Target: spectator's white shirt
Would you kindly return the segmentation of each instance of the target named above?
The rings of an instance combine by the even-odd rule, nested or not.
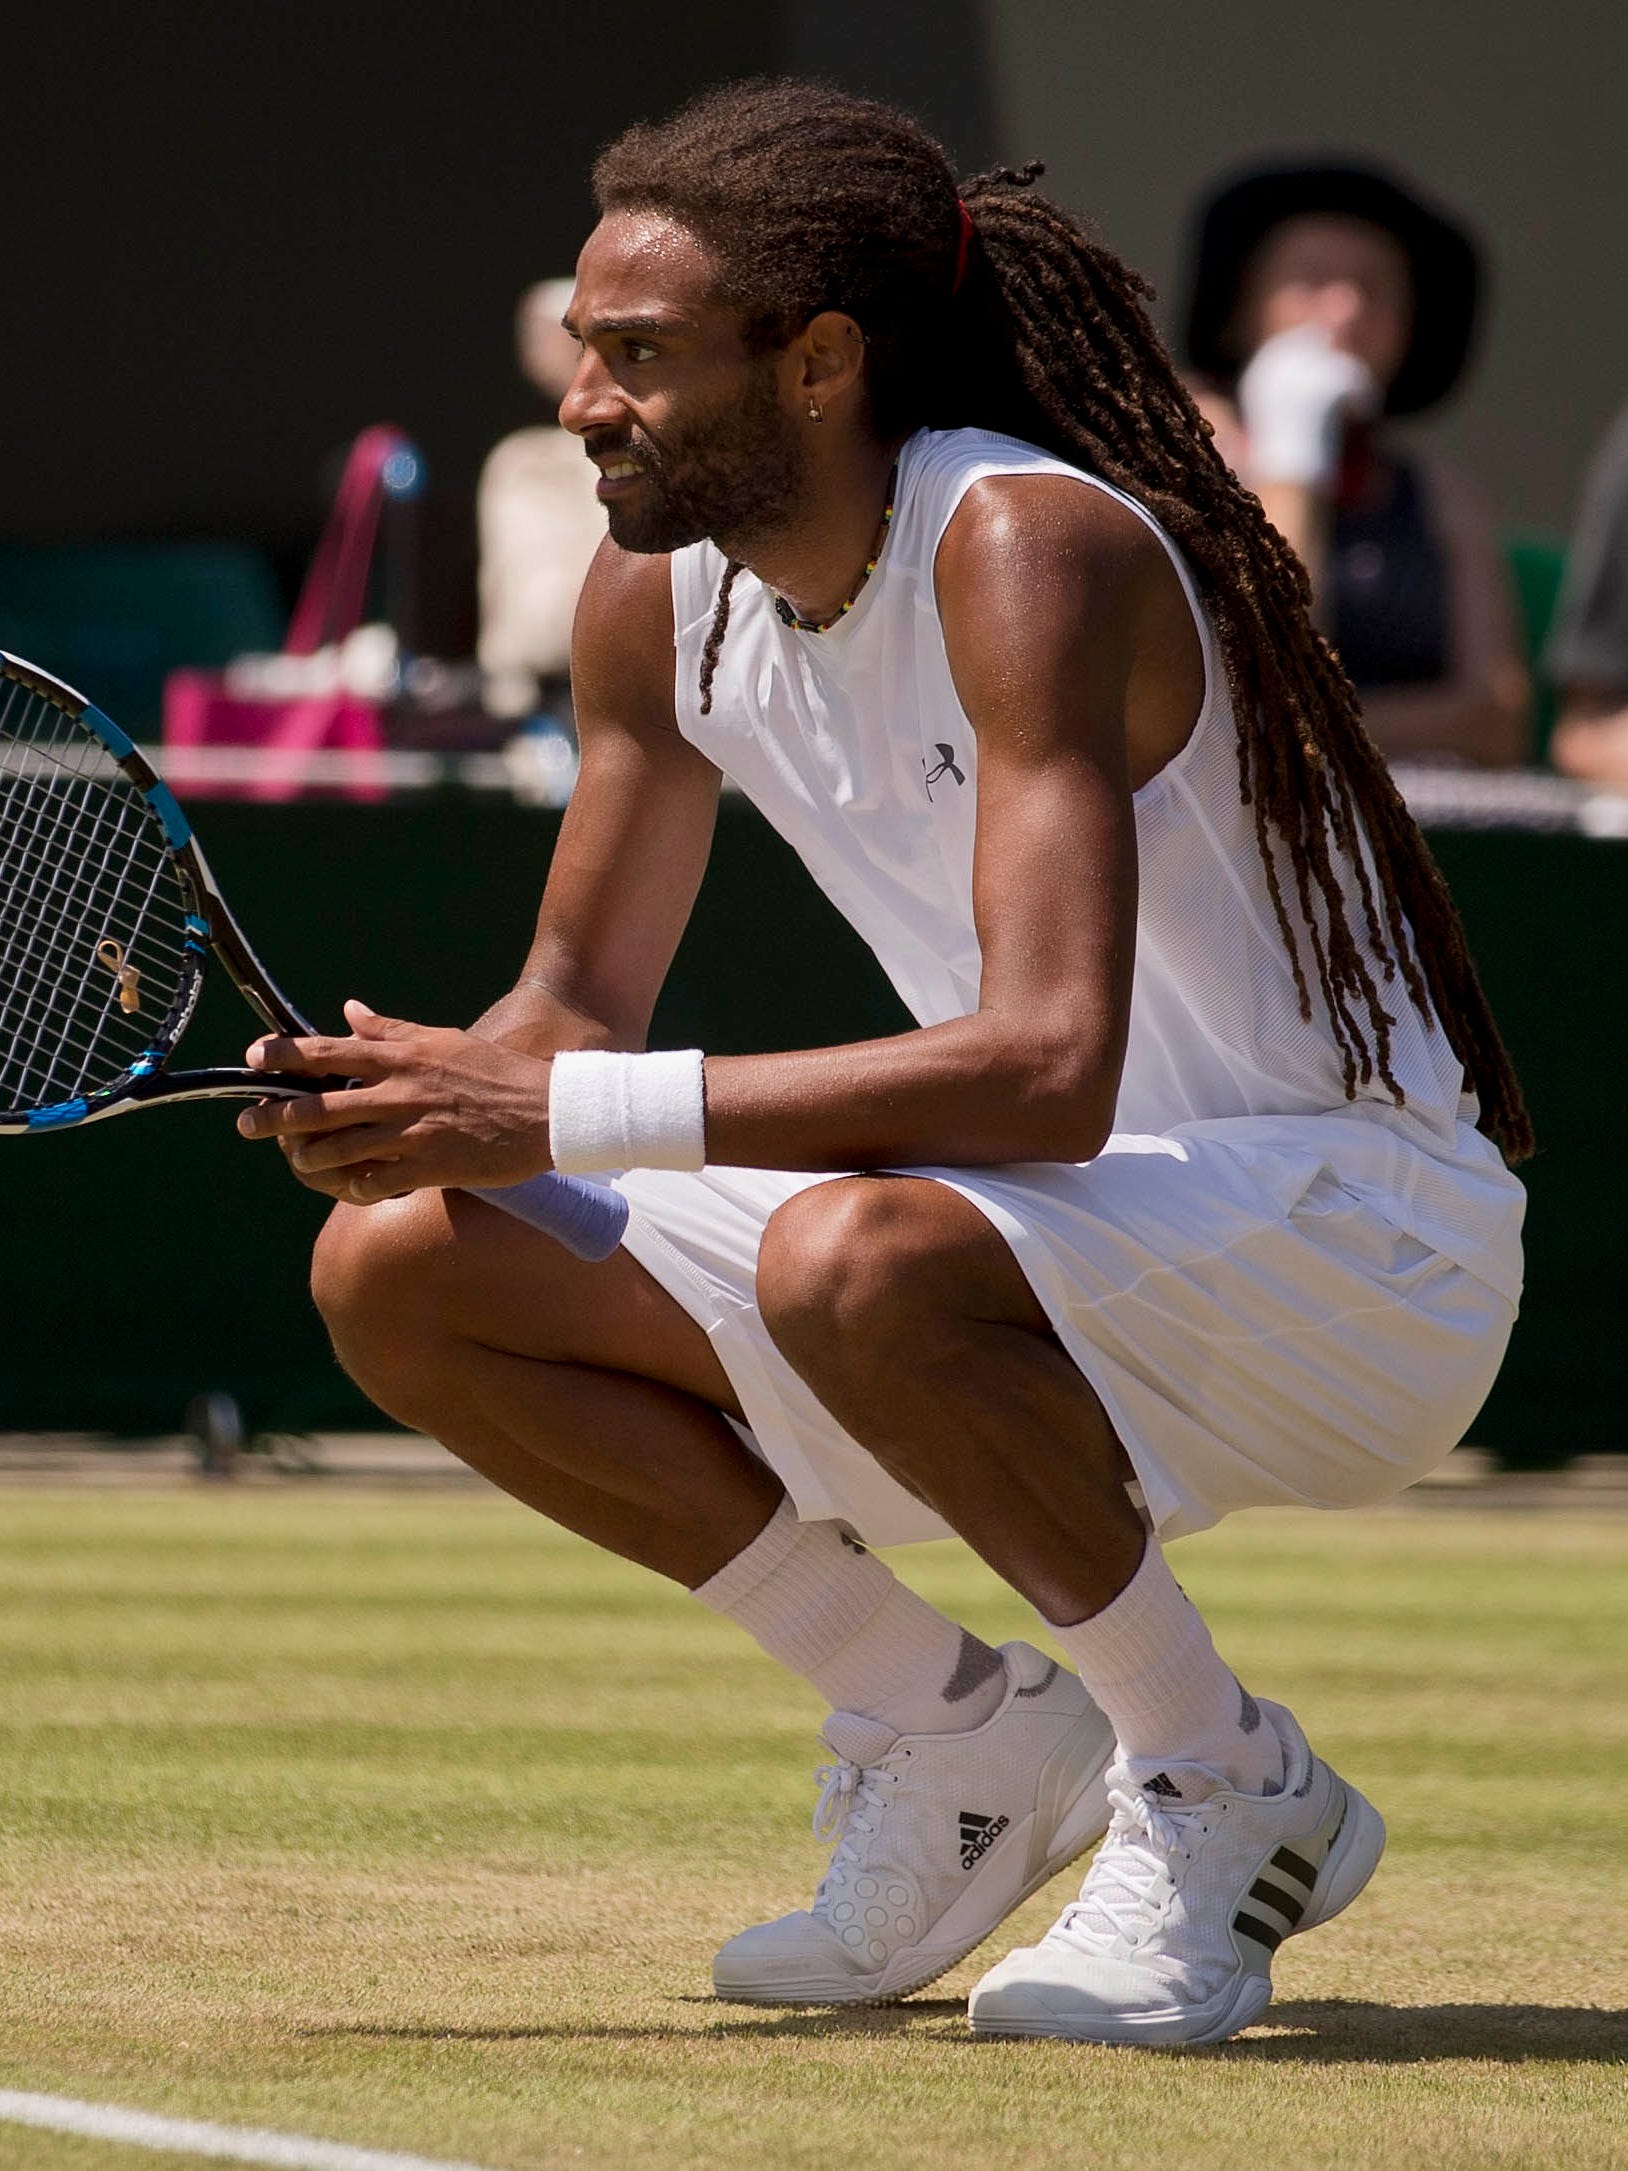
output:
[[[483,467],[477,494],[480,621],[478,660],[492,681],[487,701],[501,712],[523,713],[535,696],[535,682],[568,670],[571,628],[578,596],[591,560],[606,531],[605,514],[595,495],[597,473],[578,438],[559,428],[541,427],[515,433],[496,445]]]

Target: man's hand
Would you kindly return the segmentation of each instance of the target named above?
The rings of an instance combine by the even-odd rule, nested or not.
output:
[[[459,1030],[423,1026],[378,1015],[358,1001],[344,1006],[355,1037],[264,1038],[249,1048],[246,1060],[251,1068],[356,1079],[351,1089],[272,1101],[247,1109],[238,1119],[239,1132],[247,1138],[275,1138],[301,1182],[334,1198],[364,1205],[422,1188],[502,1187],[550,1169],[547,1119],[550,1063]]]

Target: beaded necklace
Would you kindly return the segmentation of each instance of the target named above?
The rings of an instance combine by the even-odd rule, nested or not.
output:
[[[775,611],[784,625],[801,632],[825,633],[853,608],[880,559],[894,513],[898,467],[896,461],[888,480],[885,506],[869,557],[847,597],[834,613],[821,621],[802,618],[784,597],[773,591]]]

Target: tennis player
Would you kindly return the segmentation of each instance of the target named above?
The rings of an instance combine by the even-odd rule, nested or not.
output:
[[[582,355],[561,415],[597,466],[610,525],[578,614],[573,665],[584,761],[519,984],[467,1034],[349,1011],[353,1036],[261,1044],[256,1059],[365,1081],[243,1117],[339,1204],[319,1245],[314,1286],[342,1361],[371,1396],[547,1516],[691,1588],[833,1706],[819,1823],[835,1850],[810,1908],[734,1936],[715,1961],[723,1997],[839,2004],[894,1998],[936,1977],[1105,1829],[1081,1892],[1038,1946],[1003,1959],[972,1995],[976,2030],[1112,2041],[1216,2041],[1263,2010],[1280,1939],[1329,1918],[1365,1885],[1384,1844],[1379,1815],[1311,1749],[1292,1715],[1238,1683],[1160,1548],[1247,1505],[1370,1505],[1441,1462],[1493,1381],[1517,1305],[1526,1116],[1444,886],[1364,732],[1349,684],[1309,620],[1302,568],[1222,462],[1147,319],[1143,284],[1019,170],[957,182],[941,148],[906,116],[813,84],[734,84],[609,148],[567,318]],[[919,1028],[883,1041],[759,1057],[638,1052],[704,868],[722,778],[751,796],[882,961]],[[957,1532],[1039,1611],[1074,1672],[1020,1643],[996,1651],[922,1602],[866,1547]],[[547,1168],[614,1172],[633,1210],[624,1250],[592,1268],[451,1187],[513,1182]]]

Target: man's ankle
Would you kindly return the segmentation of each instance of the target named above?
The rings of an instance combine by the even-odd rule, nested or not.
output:
[[[808,1680],[835,1709],[857,1712],[906,1733],[964,1732],[988,1721],[1005,1696],[1005,1676],[1000,1654],[917,1597],[864,1545],[833,1523],[800,1523],[788,1499],[755,1540],[694,1593],[701,1603],[738,1621],[770,1656]]]

